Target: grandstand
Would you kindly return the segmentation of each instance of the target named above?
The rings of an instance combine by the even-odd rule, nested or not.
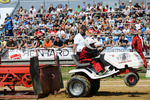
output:
[[[58,1],[52,0],[35,0],[37,1],[31,0],[11,0],[11,2],[7,4],[0,3],[0,11],[1,15],[0,24],[5,24],[1,26],[0,34],[6,42],[9,40],[10,36],[14,37],[15,42],[17,42],[17,48],[20,49],[26,48],[25,44],[27,44],[27,38],[34,39],[39,38],[42,45],[46,37],[50,38],[53,44],[54,44],[56,37],[60,37],[61,41],[65,42],[70,36],[75,36],[80,30],[81,25],[86,25],[88,29],[86,33],[87,36],[97,38],[99,36],[101,40],[104,47],[105,43],[109,40],[109,35],[113,36],[113,41],[115,42],[115,46],[119,46],[118,44],[119,40],[119,36],[125,35],[125,39],[131,44],[132,40],[132,37],[136,34],[138,29],[142,29],[145,43],[149,43],[149,40],[146,35],[150,33],[150,27],[149,23],[150,19],[150,8],[148,5],[148,0],[106,0],[108,1],[100,0],[56,0]],[[8,23],[11,24],[11,30],[7,29],[4,20],[6,18],[11,18],[13,20],[9,20]],[[10,17],[6,17],[6,13],[8,13]],[[23,48],[22,47],[22,38],[25,43],[23,43]],[[4,46],[1,51],[6,48]],[[33,42],[35,45],[35,39]],[[34,45],[32,48],[36,48]],[[82,3],[85,2],[85,5]],[[42,47],[44,46],[39,46]]]

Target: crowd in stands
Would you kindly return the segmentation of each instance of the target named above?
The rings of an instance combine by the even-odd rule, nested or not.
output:
[[[93,37],[98,41],[97,46],[107,46],[111,47],[116,46],[130,46],[132,41],[129,41],[127,37],[132,37],[136,34],[139,29],[141,29],[143,33],[144,42],[145,42],[149,48],[150,46],[150,5],[146,11],[146,7],[143,3],[139,4],[137,2],[134,6],[131,2],[129,5],[126,5],[122,2],[119,8],[113,8],[108,5],[102,5],[101,3],[90,5],[92,4],[86,4],[84,1],[82,5],[77,5],[77,7],[74,11],[72,8],[68,8],[67,3],[65,6],[61,5],[55,7],[51,3],[47,10],[41,5],[37,11],[33,6],[28,10],[22,7],[17,11],[13,19],[7,13],[4,23],[0,27],[1,43],[1,47],[0,51],[5,48],[9,49],[13,49],[18,48],[18,49],[33,48],[39,48],[43,47],[45,48],[54,47],[59,49],[65,47],[73,47],[73,39],[76,34],[80,33],[80,29],[81,25],[86,25],[87,29],[86,34],[87,37]],[[114,40],[117,36],[117,40]]]

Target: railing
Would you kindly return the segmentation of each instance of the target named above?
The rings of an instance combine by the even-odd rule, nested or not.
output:
[[[18,0],[17,4],[16,5],[10,15],[12,19],[13,17],[14,19],[14,15],[16,14],[16,12],[20,7],[20,0]]]

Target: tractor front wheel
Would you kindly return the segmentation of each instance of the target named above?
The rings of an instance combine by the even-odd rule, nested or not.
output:
[[[130,72],[126,74],[124,78],[124,81],[127,86],[132,87],[136,85],[139,79],[139,78],[135,73],[131,72]]]

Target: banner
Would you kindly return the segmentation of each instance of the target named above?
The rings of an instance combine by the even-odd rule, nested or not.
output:
[[[9,55],[8,59],[23,59],[21,60],[25,59],[29,59],[34,56],[37,56],[36,52],[37,50],[39,59],[54,59],[54,54],[59,56],[60,60],[64,60],[65,58],[65,60],[72,59],[71,56],[73,53],[73,49],[71,48],[64,48],[60,49],[54,48],[50,48],[50,50],[46,50],[45,48],[35,48],[31,49],[27,49],[23,50],[16,49],[12,50],[8,50],[8,57]],[[54,52],[53,51],[54,49]]]
[[[6,51],[8,52],[8,59],[20,59],[24,60],[25,59],[29,59],[34,56],[37,56],[36,52],[38,49],[38,55],[39,59],[45,60],[48,59],[53,60],[54,58],[54,54],[59,56],[60,60],[70,60],[72,59],[71,55],[73,55],[73,49],[71,48],[66,48],[68,47],[60,49],[54,48],[50,48],[50,50],[46,50],[45,48],[36,48],[21,50],[17,49],[11,50]],[[108,47],[103,51],[104,53],[109,52],[130,52],[131,48],[132,47],[116,47],[110,48],[112,47]],[[54,49],[54,52],[53,51]]]

